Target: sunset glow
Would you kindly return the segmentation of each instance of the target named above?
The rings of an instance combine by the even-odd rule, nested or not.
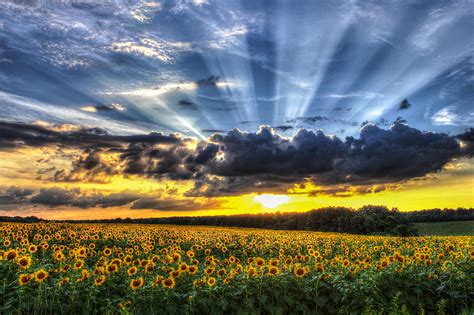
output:
[[[288,203],[290,199],[288,196],[284,195],[261,194],[254,197],[254,201],[260,203],[263,207],[273,209],[279,207],[280,205]]]

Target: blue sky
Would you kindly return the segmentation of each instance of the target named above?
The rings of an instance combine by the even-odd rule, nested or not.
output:
[[[179,132],[187,136],[204,138],[216,131],[226,131],[233,128],[255,132],[259,125],[271,125],[284,135],[293,135],[299,128],[320,129],[343,138],[357,134],[362,122],[367,121],[386,127],[399,116],[405,118],[409,125],[419,129],[454,134],[462,132],[474,123],[473,28],[473,1],[217,1],[203,0],[181,1],[85,1],[2,1],[0,15],[0,119],[8,121],[62,123],[104,128],[115,134],[132,134],[152,131]],[[407,97],[409,108],[400,109],[400,104]]]

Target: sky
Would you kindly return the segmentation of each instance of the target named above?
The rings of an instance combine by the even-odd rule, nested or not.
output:
[[[433,208],[474,207],[474,128],[474,3],[469,0],[453,1],[411,0],[362,1],[348,0],[322,1],[204,0],[148,1],[77,0],[2,0],[0,14],[0,215],[32,215],[52,219],[146,217],[300,211],[329,206],[360,207],[371,203],[406,210]]]

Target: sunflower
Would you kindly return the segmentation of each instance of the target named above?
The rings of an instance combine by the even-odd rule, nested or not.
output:
[[[208,286],[214,286],[216,283],[216,279],[213,277],[209,277],[209,278],[207,282]]]
[[[151,260],[153,263],[157,263],[159,260],[160,259],[159,256],[155,255],[154,255]]]
[[[87,279],[90,277],[90,274],[88,270],[86,269],[82,269],[81,272],[81,276],[80,281]],[[79,280],[78,281],[79,283]]]
[[[273,276],[278,275],[280,272],[279,268],[276,266],[271,266],[268,271],[268,275]]]
[[[315,265],[315,270],[318,272],[324,272],[325,269],[323,264],[318,263],[318,264]]]
[[[65,284],[70,282],[70,278],[68,277],[66,277],[62,279],[57,283],[61,286]]]
[[[35,274],[35,280],[38,282],[43,282],[47,277],[48,279],[49,273],[43,269],[39,269]]]
[[[28,274],[22,274],[18,277],[18,281],[21,287],[22,286],[23,286],[29,283],[31,279],[31,276]]]
[[[195,275],[197,273],[198,269],[198,267],[194,265],[190,265],[192,266],[188,266],[188,271],[191,275]]]
[[[58,250],[60,251],[55,252],[53,255],[55,259],[55,260],[59,261],[63,261],[65,259],[65,255],[61,252],[63,251]]]
[[[95,279],[94,284],[96,286],[100,286],[104,283],[106,278],[105,275],[100,275],[99,277]]]
[[[80,257],[86,257],[86,255],[87,251],[85,247],[82,247],[78,249],[77,254]]]
[[[306,274],[306,270],[302,267],[298,265],[294,267],[294,273],[296,277],[304,277]]]
[[[155,280],[152,285],[152,286],[156,286],[160,284],[162,282],[163,278],[162,276],[158,275],[155,278]]]
[[[126,301],[118,303],[118,305],[119,309],[124,310],[127,306],[131,305],[131,301],[127,300],[129,301]]]
[[[254,267],[250,267],[249,269],[248,267],[247,273],[249,276],[253,276],[256,275],[256,269]]]
[[[179,270],[175,270],[171,272],[170,273],[170,277],[172,278],[176,278],[180,275],[180,271]]]
[[[214,272],[214,268],[212,267],[207,267],[209,268],[205,269],[205,273],[208,275],[210,275]]]
[[[106,267],[106,271],[109,273],[112,273],[118,271],[118,269],[117,265],[113,264],[111,264]]]
[[[126,256],[125,256],[123,260],[124,264],[129,265],[131,264],[133,259],[132,256],[128,255]]]
[[[127,274],[130,276],[135,275],[137,272],[138,271],[136,267],[131,267],[127,270]]]
[[[16,259],[18,255],[18,253],[14,250],[9,250],[6,254],[6,256],[5,254],[6,259],[11,261]]]
[[[144,282],[142,277],[141,277],[137,279],[131,279],[130,282],[130,288],[133,290],[135,290],[141,287],[142,287]]]
[[[18,260],[18,264],[20,268],[24,269],[28,269],[31,265],[31,258],[28,256],[23,256]]]
[[[164,280],[162,280],[163,287],[164,286],[166,288],[170,289],[174,287],[175,285],[175,280],[172,278],[168,278]]]
[[[28,247],[28,251],[31,253],[35,253],[37,250],[37,246],[33,244],[32,244]]]
[[[174,253],[172,258],[174,262],[180,261],[181,259],[181,255],[177,253]]]
[[[222,268],[223,269],[220,269],[217,273],[219,277],[221,277],[227,274],[227,271],[226,270]]]
[[[197,279],[193,281],[194,286],[197,288],[201,287],[205,282],[206,284],[206,277],[201,278],[203,279]]]
[[[77,270],[81,269],[83,267],[84,263],[84,261],[82,260],[77,260],[74,264],[74,269]]]
[[[112,250],[110,248],[106,248],[103,250],[103,254],[106,256],[108,256],[112,254]]]

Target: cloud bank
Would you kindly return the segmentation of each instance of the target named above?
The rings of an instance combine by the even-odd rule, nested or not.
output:
[[[32,147],[50,147],[76,149],[81,153],[73,160],[69,169],[55,169],[50,181],[65,182],[105,181],[114,176],[135,176],[159,180],[191,181],[193,187],[184,194],[189,197],[208,197],[234,195],[249,192],[286,192],[292,187],[306,183],[331,187],[336,185],[361,186],[357,193],[374,192],[368,185],[389,185],[439,172],[454,159],[472,156],[472,129],[456,137],[442,133],[424,132],[408,126],[401,120],[397,120],[387,129],[368,123],[362,126],[357,137],[348,137],[344,139],[326,134],[321,130],[300,129],[291,137],[282,136],[269,126],[261,126],[257,132],[246,132],[234,129],[224,133],[216,133],[202,141],[182,137],[178,134],[151,133],[143,135],[124,136],[112,135],[99,128],[87,129],[82,128],[65,131],[59,126],[50,126],[2,122],[0,126],[0,150],[9,151]],[[55,191],[41,191],[31,201],[39,203],[43,200],[55,200],[55,195],[42,197]],[[101,206],[108,205],[99,198],[94,198],[95,204]],[[133,207],[157,203],[142,200]],[[58,196],[62,199],[73,196],[73,191]],[[320,191],[331,195],[331,188]],[[80,206],[84,201],[69,204]],[[167,204],[158,203],[162,208]],[[126,198],[127,203],[133,201]]]

